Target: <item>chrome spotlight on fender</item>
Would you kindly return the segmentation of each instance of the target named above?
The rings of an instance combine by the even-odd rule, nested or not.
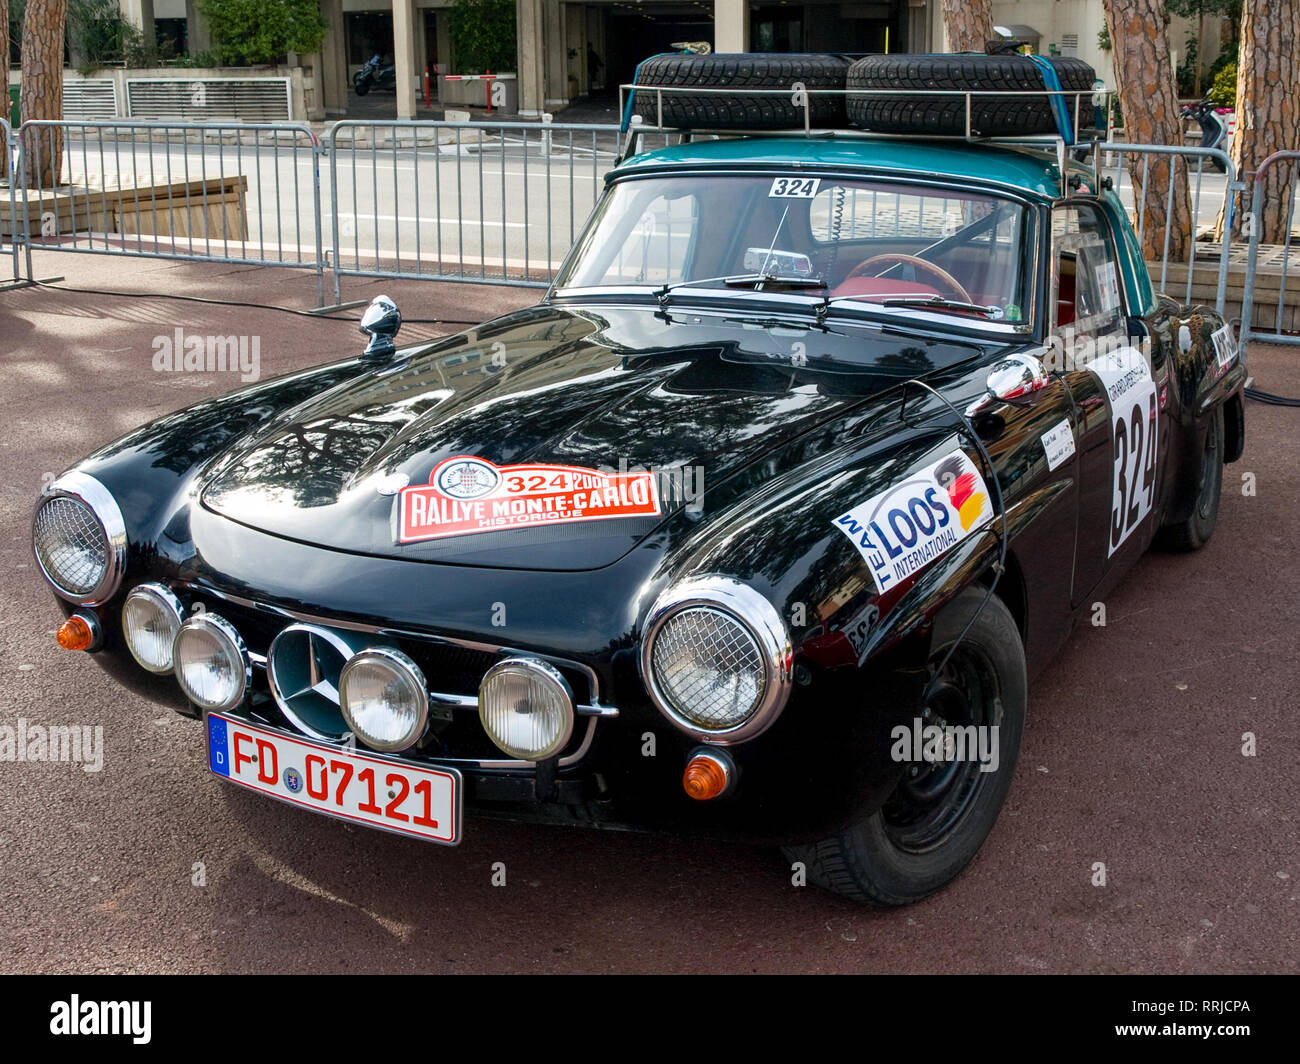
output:
[[[986,382],[988,395],[992,398],[1011,403],[1024,403],[1048,385],[1050,379],[1041,361],[1031,354],[1017,353],[1008,356],[994,364],[989,371]]]
[[[388,296],[380,296],[374,297],[360,320],[359,331],[370,336],[370,341],[362,356],[369,359],[381,359],[391,357],[396,349],[394,339],[400,329],[402,322],[400,311],[396,305]]]

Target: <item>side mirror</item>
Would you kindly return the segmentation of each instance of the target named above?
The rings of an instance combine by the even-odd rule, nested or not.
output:
[[[388,296],[377,296],[370,303],[360,321],[359,331],[370,336],[370,341],[364,352],[363,357],[374,359],[389,357],[396,351],[394,338],[399,331],[402,323],[401,315],[395,303]]]
[[[1010,355],[996,363],[989,372],[986,382],[987,394],[991,398],[1010,403],[1025,403],[1046,387],[1050,380],[1040,360],[1032,355],[1020,353]]]

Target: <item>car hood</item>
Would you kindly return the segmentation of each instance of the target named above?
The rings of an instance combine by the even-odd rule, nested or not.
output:
[[[979,354],[977,346],[867,326],[816,327],[794,315],[776,321],[732,311],[657,312],[654,308],[542,304],[435,343],[401,350],[394,360],[324,391],[244,436],[207,473],[200,496],[206,508],[257,530],[342,551],[433,562],[535,569],[592,569],[615,562],[682,508],[708,507],[706,492],[749,464],[775,455],[786,444],[911,379]],[[498,486],[482,502],[498,502],[506,476],[558,478],[559,494],[578,486],[578,498],[533,505],[561,508],[531,523],[468,533],[461,518],[494,478]],[[605,508],[586,511],[594,484]],[[642,490],[652,481],[656,499],[647,505]],[[446,472],[439,487],[429,487],[434,471]]]

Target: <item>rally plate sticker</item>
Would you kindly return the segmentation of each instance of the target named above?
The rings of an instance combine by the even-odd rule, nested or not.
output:
[[[605,472],[589,468],[543,464],[497,465],[476,456],[458,456],[441,461],[432,472],[428,484],[403,487],[399,496],[398,543],[406,543],[461,535],[616,518],[660,516],[661,508],[657,480],[653,471]]]
[[[882,594],[926,566],[993,519],[993,512],[988,489],[980,472],[964,451],[957,449],[832,521],[835,527],[850,540],[866,562],[878,592]]]
[[[1158,420],[1156,387],[1146,360],[1139,351],[1129,346],[1093,360],[1087,366],[1102,382],[1110,405],[1112,420],[1113,473],[1112,502],[1108,557],[1114,554],[1153,509],[1155,498],[1158,449]]]

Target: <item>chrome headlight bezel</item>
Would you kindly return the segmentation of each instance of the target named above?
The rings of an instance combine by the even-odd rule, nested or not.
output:
[[[393,648],[376,645],[360,651],[350,658],[340,671],[338,687],[340,713],[359,741],[369,748],[381,752],[395,753],[408,749],[419,741],[427,726],[429,706],[427,682],[421,669],[409,656]],[[417,712],[414,726],[401,739],[385,742],[371,739],[358,725],[352,714],[347,694],[347,682],[350,672],[360,664],[381,664],[412,685],[416,693]]]
[[[124,517],[113,496],[101,482],[88,474],[75,471],[59,476],[43,491],[36,504],[31,523],[33,554],[44,577],[58,596],[72,603],[89,606],[101,605],[113,597],[120,585],[126,567],[127,541]],[[99,524],[106,541],[106,560],[103,574],[95,586],[85,593],[69,591],[58,583],[47,567],[36,544],[37,521],[47,505],[58,498],[69,498],[83,506]]]
[[[573,734],[576,717],[576,703],[571,686],[559,670],[540,658],[520,656],[503,659],[490,667],[484,675],[479,687],[479,716],[484,732],[497,747],[512,758],[533,763],[544,761],[559,754],[568,744]],[[562,702],[563,726],[553,741],[540,751],[532,752],[511,746],[503,741],[489,728],[485,715],[485,699],[483,693],[490,681],[504,672],[525,672],[535,679],[554,686]]]
[[[175,594],[162,584],[154,583],[145,583],[132,588],[125,597],[120,615],[123,641],[134,661],[147,671],[157,675],[166,675],[174,672],[175,660],[175,639],[186,620],[185,608]],[[131,637],[131,630],[127,620],[127,612],[132,600],[138,598],[152,599],[161,612],[171,616],[177,626],[171,641],[168,663],[164,666],[154,666],[146,663],[137,655]]]
[[[704,575],[668,587],[653,603],[644,623],[639,662],[641,677],[653,703],[674,725],[693,738],[714,745],[727,746],[754,739],[772,726],[788,700],[793,682],[793,650],[788,630],[773,604],[750,586],[732,578]],[[743,720],[726,728],[707,728],[680,712],[666,695],[655,674],[653,655],[655,639],[666,623],[677,615],[692,608],[718,611],[740,625],[754,641],[763,665],[763,679],[756,705]]]
[[[202,710],[217,712],[229,711],[243,703],[251,687],[252,678],[251,660],[243,640],[236,628],[219,615],[207,611],[190,616],[181,626],[173,643],[173,674],[187,699]],[[179,651],[180,642],[187,631],[201,629],[211,630],[229,645],[237,659],[238,686],[229,698],[219,703],[198,700],[193,697],[182,678],[182,663]]]

